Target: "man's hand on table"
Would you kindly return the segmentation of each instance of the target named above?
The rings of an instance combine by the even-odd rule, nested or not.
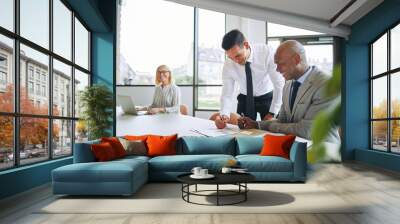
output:
[[[273,113],[269,113],[265,115],[263,119],[264,120],[270,120],[274,119],[274,114]]]
[[[238,118],[238,125],[240,129],[254,129],[258,128],[258,126],[257,122],[248,117],[240,116],[242,117]]]

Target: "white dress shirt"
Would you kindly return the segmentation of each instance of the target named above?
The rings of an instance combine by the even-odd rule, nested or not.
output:
[[[179,113],[180,111],[180,91],[179,87],[174,84],[170,84],[163,87],[161,85],[157,85],[155,88],[154,96],[152,105],[149,107],[154,108],[165,108],[167,113]]]
[[[250,55],[247,61],[250,62],[250,67],[252,72],[253,94],[255,97],[263,95],[273,90],[273,97],[269,112],[276,114],[279,112],[282,102],[282,92],[285,81],[282,75],[276,71],[276,65],[274,62],[274,50],[265,44],[250,44]],[[231,108],[235,99],[234,90],[235,82],[238,83],[240,93],[246,95],[247,91],[245,66],[237,63],[228,58],[224,64],[222,74],[223,85],[221,99],[221,107],[220,114],[229,116],[231,111],[236,111],[236,108]]]
[[[311,72],[314,66],[309,66],[305,72],[301,77],[296,80],[297,81],[301,83],[302,85],[303,83]]]

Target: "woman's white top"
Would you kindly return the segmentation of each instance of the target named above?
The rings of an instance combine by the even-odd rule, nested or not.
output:
[[[174,84],[170,84],[163,87],[161,85],[157,85],[155,88],[154,96],[152,105],[149,107],[154,108],[165,108],[167,113],[179,113],[180,111],[180,102],[181,100],[180,91],[179,87]]]

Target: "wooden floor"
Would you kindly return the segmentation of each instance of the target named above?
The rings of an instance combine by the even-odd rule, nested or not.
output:
[[[94,223],[115,224],[127,224],[131,223],[144,224],[155,224],[159,223],[166,224],[195,223],[202,224],[216,224],[225,223],[234,224],[241,223],[250,224],[267,223],[271,224],[276,223],[302,223],[306,224],[319,223],[377,223],[381,224],[400,223],[400,174],[391,172],[357,163],[348,163],[344,164],[327,164],[315,166],[309,173],[308,183],[316,183],[323,186],[330,191],[335,193],[349,203],[353,201],[363,202],[367,204],[361,213],[351,214],[233,214],[116,214],[37,214],[33,213],[37,208],[46,204],[54,200],[49,185],[40,187],[29,192],[27,192],[0,202],[0,223],[5,223],[9,224],[14,223],[44,224],[57,223],[79,223],[90,224]]]

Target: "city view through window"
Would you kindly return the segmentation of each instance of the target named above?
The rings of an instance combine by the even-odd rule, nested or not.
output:
[[[222,88],[222,70],[225,59],[225,53],[221,46],[221,41],[225,33],[225,14],[202,9],[199,9],[198,22],[198,37],[198,54],[197,58],[198,62],[198,85],[197,89],[198,93],[197,104],[197,109],[211,109],[218,110],[220,106],[220,99]]]
[[[150,0],[146,1],[132,0],[128,1],[123,1],[120,12],[120,29],[119,33],[120,47],[120,77],[117,77],[117,84],[130,85],[154,85],[156,68],[160,65],[165,64],[170,67],[176,84],[192,84],[193,80],[193,66],[194,14],[194,8],[162,0]]]
[[[333,64],[333,37],[323,37],[324,33],[321,33],[302,29],[281,25],[268,22],[267,28],[268,38],[268,45],[271,45],[275,50],[283,40],[290,39],[295,39],[302,43],[304,47],[306,52],[306,56],[308,64],[317,66],[319,68],[327,74],[330,75],[332,74]],[[312,37],[322,36],[318,38],[314,38]]]
[[[400,93],[398,89],[400,85],[400,72],[398,72],[400,65],[400,25],[397,25],[384,34],[371,44],[370,48],[371,54],[371,107],[371,148],[376,150],[400,153]]]
[[[20,40],[19,47],[19,62],[15,62],[15,44],[18,37],[0,33],[0,164],[0,170],[60,157],[72,155],[73,141],[86,140],[86,128],[83,124],[75,126],[75,132],[73,123],[80,115],[79,100],[79,92],[89,85],[89,70],[79,70],[72,61],[72,23],[73,13],[59,0],[53,0],[53,9],[50,9],[48,0],[39,0],[34,2],[25,0],[21,0],[20,15],[26,19],[21,20],[21,35],[35,44]],[[75,41],[81,49],[76,59],[77,63],[85,69],[89,69],[89,32],[75,17],[75,26],[80,30],[75,33]],[[13,27],[10,23],[14,15],[12,11],[0,16],[0,26],[13,32]],[[48,38],[50,19],[53,19],[53,35],[54,49],[49,49],[49,42]],[[39,16],[33,15],[34,9],[43,10],[54,10],[53,18],[49,18],[49,13],[43,13]],[[1,1],[0,6],[3,9],[13,10],[13,1]],[[53,53],[63,58],[67,63],[53,58]],[[14,65],[19,63],[19,73],[15,75]],[[36,44],[46,49],[46,51],[37,48]],[[17,127],[19,131],[18,137],[14,131]],[[33,30],[29,27],[39,27]],[[15,82],[15,77],[18,77],[18,82]],[[52,67],[48,64],[52,60]],[[15,99],[15,95],[20,97]],[[73,73],[74,68],[75,80]],[[18,145],[14,145],[16,141]]]

